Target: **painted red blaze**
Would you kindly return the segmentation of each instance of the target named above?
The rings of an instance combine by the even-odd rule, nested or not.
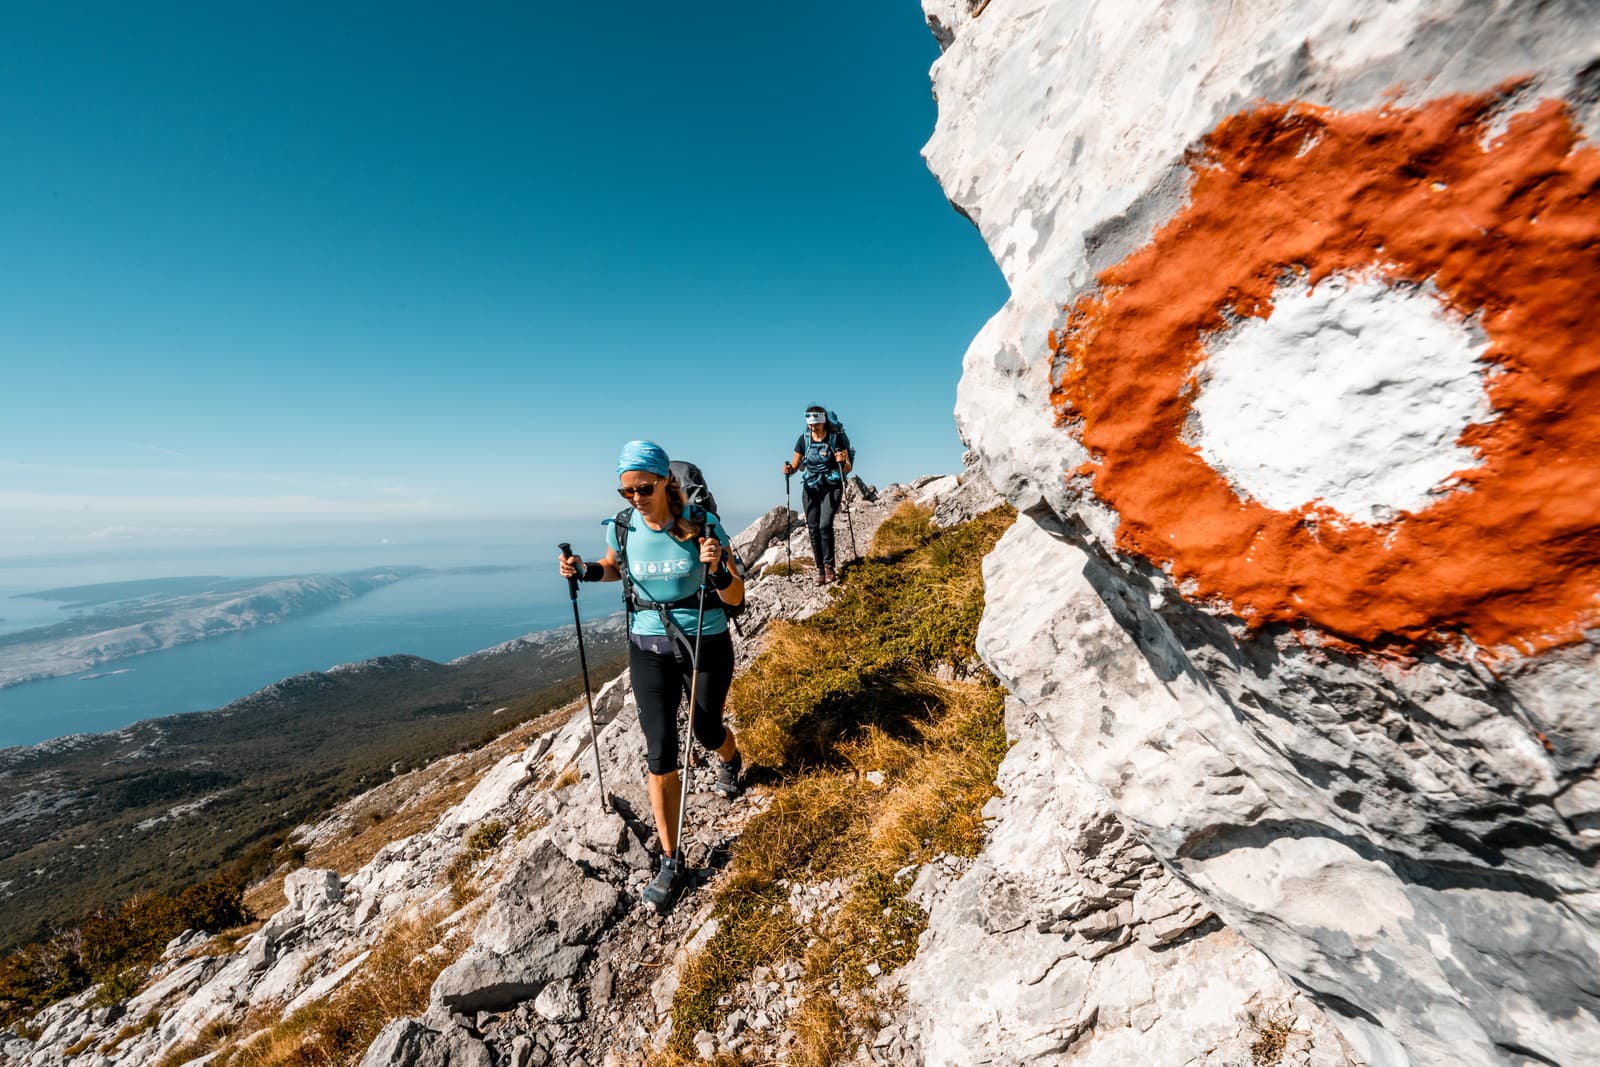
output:
[[[1482,646],[1532,652],[1577,640],[1600,616],[1600,156],[1583,146],[1565,107],[1555,100],[1511,117],[1504,133],[1485,147],[1503,93],[1441,99],[1420,107],[1345,114],[1302,104],[1264,106],[1221,122],[1194,157],[1190,202],[1138,252],[1100,275],[1098,288],[1068,308],[1064,327],[1051,338],[1060,367],[1051,399],[1060,421],[1073,425],[1095,459],[1080,472],[1119,515],[1118,548],[1159,562],[1200,599],[1224,602],[1250,623],[1308,624],[1342,641],[1404,649],[1470,639]],[[1376,269],[1393,282],[1431,282],[1456,314],[1479,321],[1491,344],[1484,358],[1498,368],[1486,385],[1497,418],[1466,430],[1459,443],[1477,450],[1484,463],[1458,476],[1463,488],[1383,526],[1359,525],[1317,505],[1282,512],[1243,498],[1181,438],[1206,335],[1228,328],[1228,316],[1268,316],[1275,288],[1290,271],[1314,284],[1336,273],[1366,274]]]

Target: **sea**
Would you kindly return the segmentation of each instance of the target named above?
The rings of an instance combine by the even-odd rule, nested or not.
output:
[[[336,574],[376,567],[422,567],[423,572],[338,604],[252,629],[102,664],[78,673],[0,689],[0,748],[32,744],[71,733],[109,731],[149,718],[219,707],[287,676],[402,652],[442,662],[533,632],[574,625],[567,583],[556,574],[556,542],[572,539],[578,552],[594,555],[602,537],[597,523],[592,531],[584,524],[538,524],[484,534],[447,533],[401,543],[227,546],[154,549],[0,558],[0,635],[48,625],[84,608],[28,596],[48,589],[144,579],[177,579],[197,575],[246,578]],[[620,609],[620,586],[580,586],[580,617],[598,618]]]

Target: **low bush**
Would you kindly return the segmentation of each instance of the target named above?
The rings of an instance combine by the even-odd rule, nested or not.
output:
[[[479,824],[468,836],[464,846],[476,859],[494,851],[508,836],[509,829],[503,820],[489,820]]]
[[[762,573],[761,577],[781,577],[813,571],[815,567],[814,560],[810,557],[798,557],[791,560],[769,566]]]
[[[242,902],[243,882],[231,871],[174,894],[147,894],[134,897],[118,908],[97,910],[45,942],[27,945],[0,960],[0,1025],[6,1025],[98,983],[103,988],[99,999],[108,1004],[123,1001],[142,985],[145,972],[171,940],[190,928],[214,933],[249,921]]]

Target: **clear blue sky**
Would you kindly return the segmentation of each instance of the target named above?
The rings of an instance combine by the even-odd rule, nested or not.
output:
[[[1002,279],[974,230],[949,207],[918,154],[936,118],[926,73],[938,50],[914,1],[825,10],[747,3],[569,5],[352,3],[14,4],[0,10],[0,290],[0,554],[47,552],[99,543],[255,536],[274,525],[590,516],[615,508],[613,458],[623,440],[645,436],[704,466],[729,512],[751,513],[782,501],[781,473],[808,402],[836,406],[857,440],[862,475],[878,484],[958,468],[960,449],[950,412],[966,343],[1006,297]]]

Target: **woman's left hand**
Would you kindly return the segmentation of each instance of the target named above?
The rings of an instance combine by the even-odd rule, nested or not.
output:
[[[722,546],[719,540],[714,537],[705,537],[701,539],[699,557],[702,562],[709,565],[713,570],[717,569],[722,557]]]

